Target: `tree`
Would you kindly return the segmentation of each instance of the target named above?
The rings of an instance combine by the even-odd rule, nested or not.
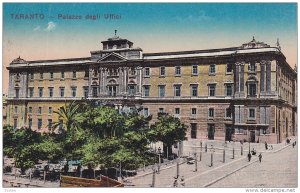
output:
[[[42,137],[41,133],[39,133],[28,128],[21,128],[14,131],[11,127],[6,127],[4,130],[4,134],[6,139],[4,141],[4,147],[3,149],[4,153],[14,158],[16,167],[20,167],[21,168],[21,172],[24,173],[26,169],[27,169],[33,166],[42,157],[37,146],[41,142],[43,137]]]
[[[66,130],[67,131],[71,129],[77,129],[79,126],[80,115],[79,113],[80,105],[74,101],[70,102],[72,103],[67,104],[60,108],[59,109],[58,111],[53,111],[54,113],[58,115],[59,122],[54,122],[52,127],[53,129],[53,130],[62,126],[62,128]],[[61,130],[60,132],[62,132]]]
[[[80,123],[82,128],[87,128],[87,130],[101,138],[119,137],[123,135],[124,131],[124,117],[120,114],[119,114],[117,110],[111,107],[101,106],[95,106],[97,107],[92,107],[87,109],[87,111],[82,113],[81,115],[82,119],[80,119]]]
[[[185,135],[186,135],[187,126],[180,122],[178,118],[171,116],[165,113],[160,113],[158,116],[158,121],[153,125],[151,125],[151,129],[148,131],[148,135],[149,139],[153,142],[162,141],[164,144],[164,152],[166,155],[167,147],[170,155],[172,152],[172,145],[178,142],[182,141],[186,139]]]

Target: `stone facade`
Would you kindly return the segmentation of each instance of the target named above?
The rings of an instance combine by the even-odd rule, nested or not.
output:
[[[181,119],[188,127],[187,138],[229,140],[245,140],[278,143],[290,136],[297,134],[297,98],[296,94],[297,74],[287,63],[279,47],[272,47],[262,42],[257,42],[255,39],[239,47],[208,50],[200,50],[158,53],[143,53],[142,48],[134,48],[132,42],[115,36],[102,43],[104,49],[97,51],[91,51],[91,57],[57,60],[27,61],[19,57],[13,61],[8,68],[9,72],[9,92],[7,100],[7,122],[17,128],[26,126],[39,131],[47,131],[49,124],[58,121],[58,116],[52,112],[70,101],[96,100],[100,103],[108,103],[113,104],[119,109],[125,111],[138,107],[143,107],[142,114],[153,115],[152,124],[156,121],[158,112],[166,112]]]

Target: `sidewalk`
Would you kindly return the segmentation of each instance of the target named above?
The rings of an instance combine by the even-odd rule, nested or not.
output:
[[[39,188],[43,187],[48,188],[55,188],[59,187],[60,184],[59,181],[54,182],[46,181],[45,184],[43,180],[33,179],[31,181],[27,178],[17,177],[15,180],[15,177],[11,175],[9,175],[3,174],[3,187],[6,188],[12,187],[17,188],[17,187],[24,188],[26,187],[31,188]]]
[[[199,161],[199,153],[198,156],[198,160],[197,165],[199,170],[195,172],[195,164],[189,165],[181,158],[180,173],[179,177],[184,176],[186,187],[206,187],[215,182],[228,176],[229,175],[258,161],[257,156],[252,156],[251,162],[248,162],[247,158],[248,148],[244,149],[243,157],[241,154],[241,149],[236,149],[236,147],[240,147],[240,143],[234,143],[231,147],[235,146],[235,159],[233,159],[233,153],[232,148],[227,146],[225,156],[225,163],[223,163],[223,151],[224,147],[220,147],[217,142],[213,145],[216,145],[215,152],[213,154],[213,167],[210,167],[211,159],[211,153],[208,148],[208,153],[202,152],[202,162]],[[166,165],[161,165],[161,170],[159,174],[155,174],[155,187],[172,187],[174,181],[174,177],[177,173],[176,160],[174,160],[174,163]],[[144,171],[138,172],[137,176],[131,177],[125,179],[125,187],[150,187],[152,183],[153,179],[153,173],[151,169]],[[253,146],[258,153],[273,153],[281,150],[289,146],[284,143],[278,144],[273,145],[273,150],[265,150],[264,144],[252,144],[251,142],[250,147],[252,151]]]

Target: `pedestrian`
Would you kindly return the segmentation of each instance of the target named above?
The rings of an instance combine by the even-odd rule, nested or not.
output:
[[[294,142],[295,144],[296,147],[296,141]]]
[[[292,146],[294,149],[295,144],[293,141]]]
[[[173,185],[173,187],[178,187],[178,183],[177,179],[175,179]]]
[[[265,142],[265,149],[268,150],[268,145],[266,141]]]
[[[181,183],[180,181],[181,187],[185,187],[185,183],[184,176],[181,177]]]
[[[260,153],[258,157],[259,157],[259,162],[261,162],[262,158],[262,154]]]
[[[250,152],[248,154],[248,160],[250,163],[251,159],[252,156]]]

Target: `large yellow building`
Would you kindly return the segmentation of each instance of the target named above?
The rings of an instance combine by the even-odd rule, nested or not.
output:
[[[254,39],[243,46],[220,49],[183,51],[159,53],[143,53],[142,48],[134,48],[132,42],[115,36],[102,43],[104,49],[97,51],[91,51],[91,57],[54,60],[27,61],[19,57],[11,62],[8,68],[9,72],[9,92],[7,100],[7,122],[17,128],[24,126],[40,131],[47,131],[54,121],[58,121],[58,117],[52,112],[70,101],[93,100],[103,104],[114,104],[119,110],[128,111],[137,106],[142,108],[145,115],[153,114],[152,122],[156,122],[158,112],[165,112],[180,118],[189,128],[186,135],[188,139],[206,139],[235,140],[266,141],[272,143],[277,143],[292,135],[296,135],[297,129],[297,107],[296,87],[297,72],[291,68],[281,50],[279,44],[275,48]]]

